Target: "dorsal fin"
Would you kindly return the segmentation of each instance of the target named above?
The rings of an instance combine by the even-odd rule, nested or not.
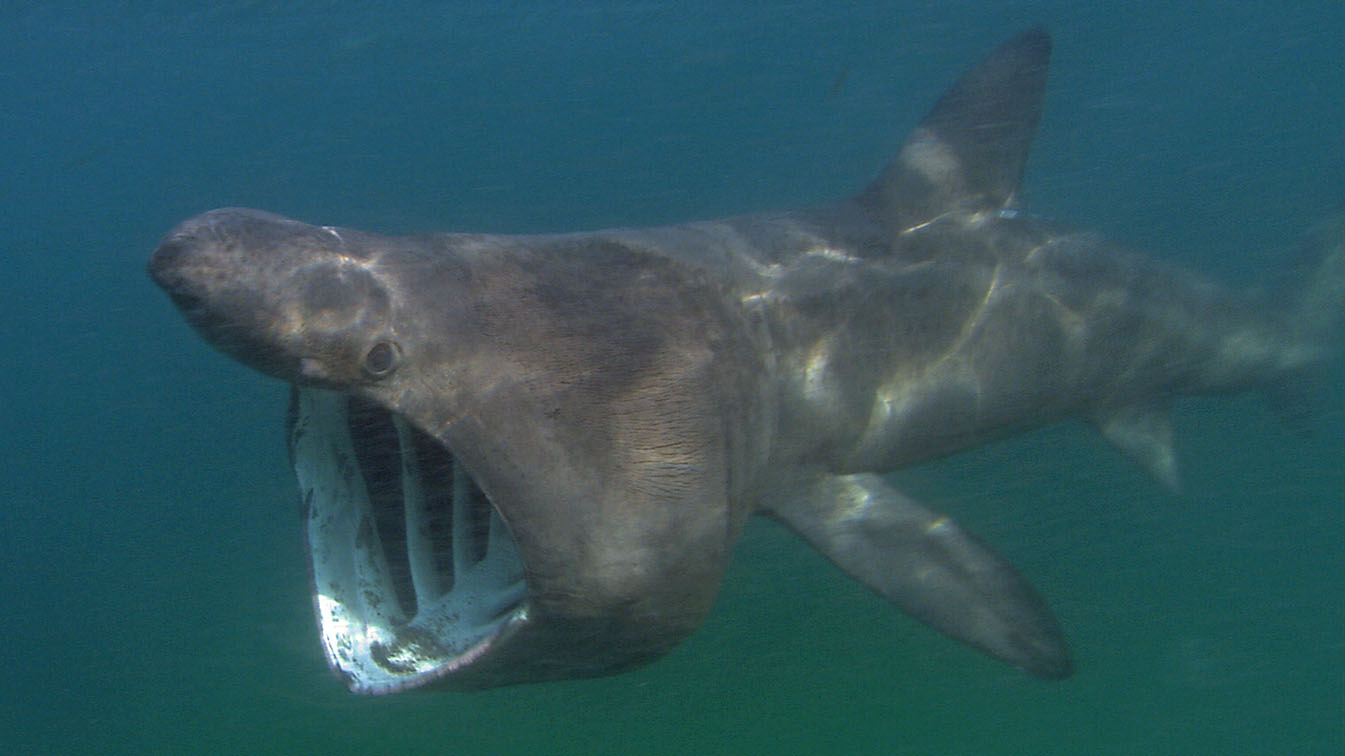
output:
[[[1032,28],[1010,39],[961,77],[938,102],[908,138],[897,157],[858,199],[874,208],[894,232],[919,226],[949,212],[1000,209],[1013,203],[1025,167],[1028,150],[1040,117],[1051,46],[1050,36],[1041,28]]]

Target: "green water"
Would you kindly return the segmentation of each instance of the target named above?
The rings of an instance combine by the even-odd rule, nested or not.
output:
[[[1075,648],[1079,672],[1061,684],[1032,680],[926,630],[847,579],[779,526],[755,522],[740,545],[716,609],[702,629],[663,661],[617,678],[465,693],[354,698],[327,672],[315,637],[294,493],[281,436],[285,389],[215,354],[187,328],[142,271],[157,238],[180,218],[231,203],[389,233],[438,229],[515,232],[666,222],[804,204],[843,195],[868,181],[944,86],[981,54],[1027,24],[1045,22],[1057,39],[1048,105],[1025,188],[1028,206],[1243,286],[1263,282],[1299,233],[1342,202],[1345,119],[1345,8],[1339,3],[1066,3],[717,4],[683,3],[258,3],[13,4],[0,11],[0,320],[6,401],[0,404],[0,571],[3,629],[0,750],[16,753],[889,754],[1335,754],[1345,751],[1345,463],[1340,362],[1327,371],[1312,433],[1292,435],[1253,396],[1183,402],[1176,415],[1186,492],[1169,496],[1078,424],[1061,425],[895,476],[903,490],[947,510],[1021,568],[1058,612]]]

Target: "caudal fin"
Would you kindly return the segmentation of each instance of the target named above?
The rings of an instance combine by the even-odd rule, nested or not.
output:
[[[1279,298],[1289,309],[1292,323],[1305,340],[1326,346],[1339,340],[1345,323],[1345,211],[1333,215],[1316,225],[1309,233],[1295,254],[1280,289]]]
[[[1275,304],[1281,308],[1301,351],[1313,357],[1262,391],[1268,402],[1289,429],[1306,435],[1316,424],[1324,409],[1321,375],[1332,356],[1340,354],[1340,345],[1345,332],[1345,211],[1330,216],[1313,227],[1296,250],[1274,293]]]

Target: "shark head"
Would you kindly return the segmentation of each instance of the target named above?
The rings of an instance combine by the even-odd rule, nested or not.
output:
[[[318,625],[328,661],[353,691],[380,694],[433,684],[458,689],[615,673],[657,658],[690,632],[707,613],[746,512],[734,511],[726,462],[735,451],[727,386],[743,371],[727,371],[714,335],[728,330],[713,294],[687,271],[617,246],[589,245],[573,254],[541,255],[522,243],[500,245],[497,237],[454,235],[397,238],[303,223],[261,211],[229,208],[190,218],[169,233],[152,256],[148,271],[207,342],[244,364],[293,385],[289,441],[303,505]]]

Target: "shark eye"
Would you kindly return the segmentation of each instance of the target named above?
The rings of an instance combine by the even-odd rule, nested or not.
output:
[[[372,346],[365,355],[363,369],[367,376],[374,378],[381,378],[390,374],[396,365],[397,348],[394,342],[380,341]]]

